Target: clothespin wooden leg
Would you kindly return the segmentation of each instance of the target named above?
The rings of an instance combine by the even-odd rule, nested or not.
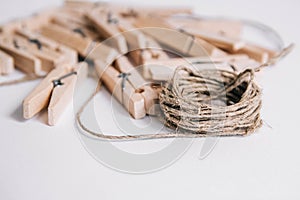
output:
[[[4,52],[0,50],[0,75],[6,75],[11,73],[14,69],[14,63],[13,58]]]
[[[74,71],[71,72],[68,77],[65,78],[60,80],[62,84],[61,86],[56,86],[53,90],[48,108],[48,124],[53,126],[57,123],[63,113],[63,112],[68,105],[71,101],[75,87],[76,81],[81,79],[81,80],[87,77],[87,64],[85,63],[81,63],[76,66],[75,65]],[[74,72],[73,74],[71,73]]]
[[[108,46],[104,44],[98,43],[97,42],[93,48],[92,48],[90,53],[88,54],[87,58],[93,60],[99,59],[105,61],[107,63],[112,63],[119,54],[115,49]]]
[[[93,42],[90,38],[85,38],[83,37],[79,34],[54,24],[51,24],[44,26],[41,28],[41,32],[43,35],[60,43],[70,47],[74,49],[79,52],[82,56],[86,56],[88,53]]]
[[[14,59],[14,63],[17,68],[25,72],[26,73],[34,73],[38,75],[44,74],[43,73],[41,69],[41,60],[36,57],[32,55],[24,50],[18,48],[16,43],[14,45],[12,41],[5,41],[5,39],[1,38],[0,39],[0,49],[8,54]]]
[[[248,44],[246,44],[243,48],[238,51],[237,52],[237,53],[241,53],[246,54],[251,58],[261,63],[263,63],[267,62],[269,58],[275,55],[276,53],[270,50],[265,49],[254,45]]]

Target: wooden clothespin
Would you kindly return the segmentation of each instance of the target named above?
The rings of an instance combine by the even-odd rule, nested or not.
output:
[[[169,81],[174,73],[177,67],[181,66],[179,65],[174,66],[166,65],[152,65],[149,69],[149,71],[151,78],[152,81]],[[225,70],[232,71],[232,68],[230,64],[228,63],[188,63],[184,65],[187,66],[194,70],[209,69],[220,69]]]
[[[82,34],[75,31],[72,31],[60,26],[53,24],[49,24],[42,26],[40,30],[42,35],[43,35],[49,38],[74,49],[82,55],[84,56],[88,55],[89,52],[93,43],[92,39],[86,37],[82,35]]]
[[[12,72],[14,69],[14,63],[13,58],[4,52],[0,50],[0,75],[6,75],[12,73]]]
[[[101,2],[96,2],[81,0],[65,0],[64,3],[64,7],[67,8],[71,9],[86,10],[90,10],[101,5],[105,4],[107,3]]]
[[[93,9],[94,9],[94,7],[90,8],[81,7],[75,8],[77,7],[70,7],[65,5],[60,9],[61,13],[59,14],[58,15],[59,18],[62,17],[68,21],[75,23],[83,27],[90,27],[92,26],[90,22],[86,16],[87,12],[88,12]],[[53,17],[55,17],[54,15]]]
[[[161,60],[149,60],[144,63],[144,64],[148,65],[147,64],[169,65],[174,66],[184,65],[187,63],[215,63],[228,62],[244,60],[248,60],[250,58],[245,54],[232,54],[234,55],[230,55],[219,57],[210,57],[206,56],[198,57],[186,57],[176,58],[172,58]]]
[[[35,39],[29,39],[15,35],[13,38],[14,42],[21,48],[25,49],[27,51],[38,58],[41,62],[41,67],[43,71],[48,72],[60,64],[62,64],[65,60],[64,55],[57,51],[54,51],[50,48],[48,48],[42,45],[42,44],[39,40]]]
[[[191,7],[162,7],[146,6],[148,7],[142,6],[132,6],[128,7],[124,6],[119,6],[119,12],[122,16],[127,17],[134,16],[132,17],[149,16],[153,16],[153,15],[161,17],[167,17],[172,15],[181,14],[192,14],[193,10]]]
[[[168,54],[165,52],[163,46],[161,45],[152,38],[151,37],[147,37],[147,49],[151,54],[152,59],[156,60],[160,60],[167,59],[169,58]],[[143,60],[144,63],[147,60]]]
[[[62,56],[63,58],[61,63],[57,63],[57,65],[67,64],[72,65],[76,64],[78,60],[78,55],[76,51],[68,47],[58,43],[40,34],[35,31],[33,31],[26,29],[17,29],[15,32],[16,34],[21,36],[24,37],[30,41],[35,41],[40,43],[41,46],[45,48],[53,51],[56,52]]]
[[[150,115],[155,115],[156,113],[155,103],[158,102],[158,94],[156,90],[152,88],[150,84],[144,79],[138,71],[131,63],[126,56],[120,56],[116,61],[116,66],[118,70],[122,73],[126,73],[131,75],[129,76],[128,77],[128,82],[132,85],[136,92],[136,93],[140,93],[143,96],[145,104],[146,113]]]
[[[150,37],[146,37],[146,48],[142,49],[138,49],[129,52],[129,57],[133,60],[135,65],[141,65],[148,60],[152,60],[152,59],[156,60],[163,59],[168,59],[169,57],[165,51],[164,52],[163,47]]]
[[[216,19],[211,19],[201,18],[190,16],[175,16],[167,18],[167,20],[172,26],[184,29],[185,30],[190,30],[190,29],[194,30],[203,31],[214,34],[225,36],[231,38],[237,38],[235,39],[241,38],[242,31],[243,27],[241,22],[236,20]]]
[[[107,88],[118,101],[123,105],[133,118],[138,119],[145,117],[146,113],[145,108],[145,104],[143,96],[139,93],[136,93],[134,88],[127,80],[130,75],[125,73],[121,73],[111,66],[107,66],[107,64],[100,60],[95,60],[95,68],[98,75],[101,80],[106,86]]]
[[[17,53],[18,51],[22,51],[35,57],[40,60],[40,70],[39,74],[46,73],[50,71],[57,66],[61,64],[71,64],[74,62],[71,60],[75,58],[70,57],[69,52],[65,52],[60,49],[61,48],[53,49],[51,45],[55,45],[49,41],[48,40],[45,46],[43,42],[43,41],[33,37],[27,38],[25,32],[20,31],[19,33],[23,33],[21,34],[14,34],[7,36],[3,36],[5,42],[6,40],[7,45],[10,45],[13,49],[10,50],[12,51],[16,51],[13,53]],[[17,59],[16,55],[13,59]],[[22,65],[22,63],[19,64]],[[50,46],[48,45],[51,44]]]
[[[121,53],[127,53],[128,49],[127,45],[126,40],[123,35],[119,35],[120,31],[117,25],[118,21],[117,17],[112,14],[112,13],[102,9],[94,9],[94,10],[87,14],[87,16],[95,26],[101,36],[107,39],[110,38],[107,42],[109,43],[109,45],[115,48]]]
[[[36,14],[26,19],[15,22],[11,22],[7,24],[2,27],[2,35],[1,37],[4,42],[1,47],[15,59],[15,65],[20,69],[28,73],[36,73],[37,75],[41,75],[46,73],[50,71],[58,65],[65,64],[73,64],[77,63],[78,56],[76,52],[69,48],[55,42],[39,34],[36,29],[45,24],[49,23],[51,16],[56,9],[52,9],[42,13]]]
[[[101,39],[99,34],[95,31],[89,23],[85,24],[81,24],[84,22],[77,21],[72,19],[78,19],[75,17],[73,17],[66,14],[58,14],[54,16],[53,16],[51,21],[52,23],[63,27],[73,31],[74,32],[80,33],[81,35],[91,39],[94,41],[100,40]]]
[[[142,49],[146,48],[147,44],[147,40],[145,35],[139,30],[135,28],[132,24],[127,21],[126,21],[123,19],[119,18],[118,28],[119,30],[125,38],[129,46],[129,50]]]
[[[66,28],[74,34],[75,33],[73,32],[81,34],[82,40],[89,40],[89,42],[85,45],[88,46],[87,51],[82,51],[78,49],[82,56],[86,57],[89,59],[100,59],[106,62],[111,62],[113,58],[115,58],[118,54],[118,52],[114,49],[110,47],[105,44],[101,43],[101,39],[102,40],[100,36],[94,29],[90,27],[90,23],[86,24],[82,24],[85,22],[75,22],[71,21],[73,20],[72,16],[64,15],[66,16],[59,16],[60,15],[52,17],[52,21],[53,23],[65,28]],[[71,47],[75,48],[77,47],[73,46]],[[84,43],[84,41],[81,42]]]
[[[239,39],[227,37],[227,36],[222,35],[208,32],[209,31],[201,31],[194,28],[186,28],[182,30],[186,31],[188,33],[200,38],[219,48],[223,49],[230,52],[236,52],[241,49],[245,46],[245,43]]]
[[[114,58],[117,53],[114,49],[106,45],[102,44],[93,36],[91,36],[92,32],[85,29],[79,26],[74,26],[73,29],[67,26],[63,27],[54,23],[51,23],[41,27],[40,31],[43,35],[57,42],[76,50],[81,56],[86,57],[90,59],[101,59],[106,61],[110,61],[113,56]],[[63,22],[66,23],[68,22]]]
[[[170,51],[174,50],[182,55],[197,56],[221,56],[226,55],[226,53],[207,42],[198,38],[191,34],[181,29],[174,29],[174,27],[165,20],[153,16],[151,17],[143,17],[137,18],[134,24],[137,28],[142,28],[143,32],[150,36],[160,43],[170,48]],[[167,35],[169,37],[164,37]]]
[[[133,51],[129,53],[129,55],[132,59],[136,65],[143,66],[142,74],[145,79],[151,79],[151,76],[147,67],[148,66],[143,64],[146,62],[152,60],[157,60],[155,61],[161,60],[165,60],[169,59],[169,55],[162,49],[164,49],[161,45],[151,38],[149,37],[147,37],[147,48],[145,49]]]
[[[150,79],[156,81],[165,81],[169,80],[176,68],[183,65],[198,69],[203,69],[206,67],[222,69],[232,70],[230,66],[231,64],[235,64],[236,67],[238,63],[241,63],[249,60],[249,57],[246,55],[241,55],[243,54],[239,55],[231,55],[219,57],[212,58],[205,56],[207,57],[190,57],[176,58],[172,58],[164,60],[148,60],[148,61],[144,63],[143,68],[148,70],[148,79]]]
[[[247,43],[245,46],[238,51],[237,52],[237,53],[241,53],[246,54],[251,58],[255,60],[260,63],[265,63],[271,58],[277,55],[279,52],[256,45]]]
[[[21,48],[16,40],[15,40],[10,36],[8,36],[0,35],[0,49],[8,54],[14,59],[14,63],[16,67],[26,73],[33,73],[37,75],[43,75],[44,73],[42,70],[42,63],[40,59],[30,53],[26,50]]]
[[[43,80],[25,99],[23,103],[23,114],[25,119],[30,119],[38,113],[44,108],[48,107],[48,125],[55,125],[63,113],[63,112],[71,100],[75,86],[77,80],[83,78],[87,76],[87,63],[79,63],[73,67],[65,66],[58,67],[52,70]]]
[[[131,50],[138,49],[136,48],[142,49],[146,47],[146,39],[143,33],[135,28],[129,21],[123,18],[113,9],[108,8],[105,9],[101,8],[95,9],[90,13],[87,14],[88,18],[92,21],[95,26],[100,34],[106,39],[111,38],[107,42],[112,46],[118,49],[122,54],[127,53],[128,49]],[[128,42],[128,47],[127,45]]]

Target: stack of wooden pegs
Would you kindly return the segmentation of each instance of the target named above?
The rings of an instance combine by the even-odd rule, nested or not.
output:
[[[158,94],[160,90],[156,83],[167,81],[178,66],[187,65],[201,69],[210,65],[222,69],[240,71],[247,67],[256,67],[277,55],[278,51],[262,47],[256,44],[250,44],[240,39],[243,26],[242,22],[218,19],[214,20],[192,18],[192,8],[155,8],[132,6],[124,6],[108,3],[95,3],[84,1],[66,1],[63,6],[37,14],[25,19],[6,24],[1,27],[0,40],[0,74],[8,74],[12,72],[14,67],[28,74],[47,75],[45,79],[40,83],[24,101],[24,117],[27,119],[32,117],[48,105],[49,117],[49,125],[55,125],[64,107],[70,100],[75,86],[76,74],[86,74],[86,64],[77,62],[81,60],[88,60],[92,62],[100,79],[119,102],[123,104],[133,118],[140,119],[147,115],[155,115],[157,110]],[[67,79],[61,81],[61,76]],[[57,88],[60,83],[64,85]]]

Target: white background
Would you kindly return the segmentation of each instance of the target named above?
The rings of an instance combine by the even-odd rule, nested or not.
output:
[[[197,159],[204,139],[197,140],[181,159],[166,169],[154,173],[141,175],[134,175],[117,172],[98,163],[83,147],[74,129],[74,119],[72,105],[68,108],[61,121],[56,127],[49,127],[44,124],[45,117],[41,116],[28,121],[22,120],[22,101],[38,82],[34,81],[29,83],[0,88],[0,199],[7,200],[33,200],[37,199],[50,200],[70,199],[74,200],[85,199],[93,200],[98,199],[199,199],[300,199],[300,157],[299,104],[300,100],[299,67],[299,49],[297,48],[289,56],[274,67],[264,70],[263,74],[259,76],[258,83],[263,89],[263,105],[262,116],[264,121],[273,128],[264,125],[256,134],[242,138],[221,138],[212,153],[204,160]],[[211,0],[197,1],[187,0],[183,1],[179,0],[168,1],[152,0],[148,4],[161,5],[189,5],[194,7],[198,14],[213,16],[231,16],[239,18],[258,20],[274,28],[285,40],[286,44],[293,42],[300,44],[299,14],[300,4],[298,0],[288,0],[284,1],[274,0],[237,1]],[[42,8],[52,5],[59,5],[61,1],[55,0],[42,1],[38,0],[12,0],[1,2],[0,13],[0,23],[11,19],[28,15]],[[141,1],[131,1],[132,4]],[[130,147],[131,143],[125,143]]]

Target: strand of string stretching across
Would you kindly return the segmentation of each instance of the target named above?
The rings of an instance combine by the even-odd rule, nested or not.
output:
[[[239,74],[233,72],[222,70],[204,70],[198,71],[182,66],[177,68],[171,80],[163,87],[159,97],[160,106],[162,113],[157,117],[167,126],[175,131],[156,134],[123,135],[121,136],[103,133],[94,131],[85,126],[81,118],[82,114],[89,103],[99,91],[102,85],[101,81],[96,90],[82,106],[76,115],[76,121],[81,130],[97,138],[105,140],[138,140],[168,138],[183,137],[191,137],[193,138],[211,136],[228,136],[247,135],[254,132],[262,125],[262,121],[260,117],[261,99],[261,90],[254,81],[254,74],[263,68],[274,64],[284,57],[293,49],[294,45],[292,44],[282,50],[279,54],[260,66],[254,69],[247,69]],[[221,100],[225,106],[215,105],[209,103],[215,100]],[[215,73],[216,76],[212,77]]]

